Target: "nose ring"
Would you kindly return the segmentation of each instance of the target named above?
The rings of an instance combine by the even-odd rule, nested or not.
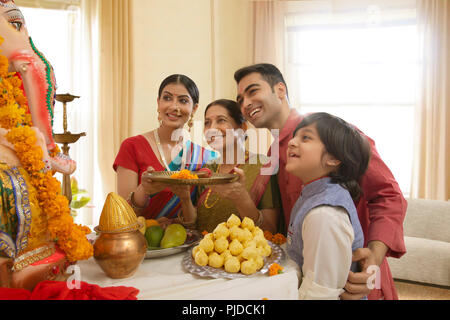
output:
[[[179,107],[177,107],[177,116],[181,116],[181,112]]]

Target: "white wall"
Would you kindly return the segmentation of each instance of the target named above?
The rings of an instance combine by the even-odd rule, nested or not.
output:
[[[213,100],[221,98],[236,98],[236,85],[233,78],[234,72],[239,68],[252,62],[252,18],[250,1],[244,0],[133,0],[134,28],[134,64],[135,80],[133,124],[132,135],[139,134],[155,129],[158,125],[156,107],[157,91],[162,80],[167,76],[174,73],[182,73],[193,79],[199,87],[200,95],[199,108],[194,120],[202,120],[205,106]]]

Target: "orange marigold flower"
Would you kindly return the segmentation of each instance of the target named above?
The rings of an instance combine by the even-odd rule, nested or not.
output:
[[[278,264],[277,263],[273,263],[269,268],[269,276],[272,276],[277,275],[283,272],[283,267],[282,267]]]
[[[263,232],[265,238],[267,239],[265,240],[272,241],[273,235],[270,231],[266,230],[265,232],[264,230],[264,234]]]
[[[286,237],[280,233],[278,233],[273,236],[272,241],[274,244],[281,245],[285,243],[286,241]]]
[[[91,232],[89,228],[75,224],[70,214],[70,208],[67,198],[61,195],[61,186],[59,181],[54,177],[52,171],[42,172],[45,165],[43,161],[43,152],[41,148],[35,145],[37,140],[35,131],[31,128],[32,120],[26,98],[21,89],[22,81],[13,73],[8,73],[8,60],[0,53],[0,126],[10,131],[5,138],[13,144],[23,167],[29,175],[31,184],[35,191],[33,191],[44,214],[39,219],[40,221],[33,220],[33,225],[30,232],[31,236],[45,233],[47,229],[53,239],[57,239],[57,243],[66,254],[69,261],[73,262],[90,258],[93,254],[93,247],[87,239],[85,235]],[[51,151],[51,157],[60,152],[59,146]],[[0,35],[0,44],[4,41]]]
[[[172,174],[170,177],[170,178],[177,179],[198,179],[198,177],[196,174],[192,174],[190,170],[184,169],[180,171],[180,172]]]
[[[202,233],[203,237],[204,236],[208,234],[208,231],[204,230]]]

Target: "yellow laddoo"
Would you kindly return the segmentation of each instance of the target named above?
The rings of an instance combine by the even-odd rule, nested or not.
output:
[[[200,248],[202,248],[206,253],[210,253],[214,248],[214,241],[209,238],[203,238],[199,243]]]
[[[192,250],[192,257],[195,258],[195,254],[197,253],[200,248],[200,246],[199,245],[195,246]]]
[[[272,252],[272,250],[270,246],[271,245],[266,244],[268,245],[263,246],[263,256],[266,257],[270,256]]]
[[[209,255],[208,260],[208,265],[214,268],[221,268],[224,264],[224,258],[216,252],[213,252]]]
[[[253,238],[253,242],[254,240],[257,246],[264,246],[268,244],[267,241],[264,236],[258,235],[254,237]]]
[[[256,226],[253,230],[252,233],[255,238],[257,236],[260,235],[264,237],[264,233],[263,230]]]
[[[260,270],[264,265],[264,261],[262,257],[258,255],[255,259],[253,259],[255,262],[257,270]]]
[[[208,256],[205,251],[201,248],[197,251],[197,252],[194,259],[196,264],[200,266],[206,266],[208,263]]]
[[[225,261],[224,266],[226,272],[235,273],[239,272],[240,270],[241,265],[238,259],[237,258],[232,256],[233,257],[231,257]]]
[[[244,249],[248,247],[255,247],[256,249],[257,245],[256,242],[252,239],[253,240],[245,241],[242,243],[244,248]]]
[[[205,235],[203,239],[208,239],[213,241],[215,240],[214,237],[213,233],[209,233]]]
[[[214,229],[213,234],[216,240],[222,237],[226,238],[229,236],[230,232],[230,230],[224,225],[220,224]]]
[[[257,252],[256,247],[248,247],[243,250],[242,255],[245,259],[249,260],[250,259],[255,259],[258,255],[258,250]]]
[[[246,228],[250,231],[253,231],[254,227],[255,227],[254,222],[253,220],[248,217],[245,217],[242,221],[241,226],[242,228]]]
[[[240,226],[241,222],[240,218],[238,217],[234,214],[232,214],[228,219],[226,223],[228,228],[230,229],[234,226]]]
[[[251,232],[247,229],[240,229],[243,230],[240,235],[238,239],[241,243],[248,241],[251,241],[253,238],[253,236]]]
[[[236,239],[234,239],[229,245],[229,249],[232,255],[236,256],[242,253],[243,249],[243,245]]]
[[[236,256],[236,257],[239,261],[241,263],[246,260],[242,255],[242,253]]]
[[[241,263],[241,271],[243,274],[250,275],[256,273],[257,269],[257,266],[254,260],[246,260]]]
[[[219,255],[223,256],[225,262],[229,257],[232,257],[233,256],[229,250],[228,249],[224,251]]]
[[[229,229],[230,231],[230,235],[229,235],[231,240],[243,238],[243,229],[242,229],[238,226],[234,226]]]
[[[214,245],[214,249],[216,252],[220,254],[221,253],[228,249],[229,243],[226,237],[221,237],[216,240],[215,239]]]

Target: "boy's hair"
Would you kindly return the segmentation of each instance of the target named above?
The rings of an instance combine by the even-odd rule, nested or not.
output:
[[[315,124],[320,138],[325,147],[326,151],[341,162],[336,172],[330,173],[331,181],[339,184],[348,190],[355,201],[361,196],[362,192],[358,182],[367,169],[370,160],[371,150],[369,142],[357,129],[338,117],[322,112],[324,113],[314,113],[304,118],[294,131],[294,136],[298,129]]]
[[[288,92],[287,85],[282,74],[278,68],[272,64],[264,63],[259,64],[255,64],[250,66],[244,67],[236,71],[234,75],[234,80],[238,83],[246,76],[252,73],[256,73],[260,74],[263,79],[269,84],[273,91],[274,91],[273,87],[280,82],[284,84],[286,88],[286,96],[288,96]]]

